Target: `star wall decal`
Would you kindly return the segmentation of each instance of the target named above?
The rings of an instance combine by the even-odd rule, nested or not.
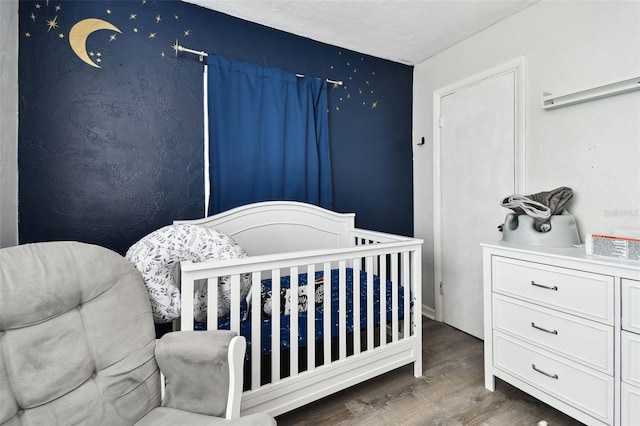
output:
[[[367,69],[370,66],[363,55],[358,60],[349,55],[343,62],[339,59],[337,68],[334,63],[329,65],[329,73],[334,74],[336,70],[341,70],[350,74],[345,78],[349,84],[344,84],[340,86],[334,83],[331,87],[333,91],[341,86],[345,93],[337,95],[336,101],[339,105],[336,105],[333,109],[337,112],[341,112],[340,104],[346,106],[355,100],[356,104],[371,110],[380,109],[381,103],[379,99],[372,99],[375,93],[374,88],[374,83],[375,71]],[[342,56],[343,52],[337,51],[338,56]],[[339,66],[341,61],[345,66]]]
[[[57,40],[64,42],[68,39],[69,46],[73,52],[83,61],[97,68],[101,68],[96,63],[91,60],[86,50],[86,41],[87,37],[97,30],[110,29],[120,32],[116,27],[109,23],[95,18],[90,18],[84,19],[76,23],[63,22],[65,14],[60,15],[63,9],[61,4],[53,5],[47,0],[44,5],[40,3],[35,4],[33,10],[23,12],[28,14],[28,20],[33,24],[24,34],[25,39],[31,39],[39,40],[48,33]],[[42,20],[38,19],[40,14],[47,14]],[[111,37],[111,41],[115,40],[115,35]],[[41,25],[40,22],[44,22],[44,29]]]
[[[58,17],[57,15],[56,15],[53,20],[47,20],[48,30],[49,31],[52,29],[58,28],[59,25],[57,21]]]
[[[86,17],[77,22],[69,22],[69,14],[63,14],[65,4],[63,0],[57,1],[43,0],[31,3],[31,7],[18,13],[24,14],[22,38],[34,42],[46,42],[41,37],[50,32],[49,44],[54,40],[63,41],[69,40],[71,50],[85,62],[97,68],[96,62],[109,63],[106,55],[98,61],[86,52],[87,40],[90,35],[99,30],[114,30],[102,40],[110,42],[126,41],[126,35],[147,34],[147,40],[151,49],[158,49],[157,54],[163,58],[178,57],[178,46],[184,38],[193,37],[193,31],[188,28],[179,28],[176,24],[181,18],[178,11],[169,14],[174,20],[164,20],[160,13],[151,6],[144,0],[138,2],[126,1],[110,3],[108,8],[101,8],[96,17]],[[71,30],[82,22],[84,23],[76,28],[75,34],[72,38]],[[171,55],[167,45],[171,45],[175,55]],[[151,24],[155,25],[153,31],[145,31],[150,29]],[[98,43],[100,39],[96,39],[92,44]]]

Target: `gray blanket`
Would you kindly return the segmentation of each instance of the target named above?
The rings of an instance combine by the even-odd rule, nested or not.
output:
[[[534,228],[540,232],[548,232],[551,228],[550,221],[551,215],[561,214],[573,196],[572,189],[567,187],[560,187],[550,191],[546,191],[524,196],[518,195],[512,195],[503,199],[501,203],[502,206],[510,209],[519,215],[525,214],[534,218]],[[498,229],[502,230],[501,225]]]

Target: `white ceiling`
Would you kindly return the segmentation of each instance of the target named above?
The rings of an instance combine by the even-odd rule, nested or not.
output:
[[[315,0],[183,0],[226,14],[339,47],[406,64],[415,65],[533,4],[539,0]]]

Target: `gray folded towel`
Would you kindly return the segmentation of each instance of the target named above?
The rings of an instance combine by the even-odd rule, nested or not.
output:
[[[512,195],[503,199],[501,203],[503,207],[509,208],[519,215],[525,214],[534,218],[534,228],[540,232],[547,232],[551,229],[550,218],[553,215],[560,214],[573,196],[572,189],[568,187],[560,187],[553,190],[541,192],[525,196],[517,195]],[[498,228],[502,231],[502,226]]]
[[[573,196],[572,189],[568,187],[560,187],[553,190],[530,195],[527,197],[533,200],[541,203],[549,207],[552,215],[561,214],[565,207]]]

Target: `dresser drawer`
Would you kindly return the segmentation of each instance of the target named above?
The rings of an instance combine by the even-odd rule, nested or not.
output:
[[[526,343],[510,337],[495,331],[493,337],[494,366],[499,369],[571,405],[589,415],[611,425],[613,421],[613,393],[614,379],[610,376],[585,367]]]
[[[621,334],[622,375],[622,381],[626,382],[635,386],[640,387],[640,335],[623,331]]]
[[[626,279],[622,279],[622,293],[621,297],[622,301],[622,328],[626,330],[635,332],[636,333],[640,333],[640,281]]]
[[[614,346],[613,327],[567,314],[515,299],[499,295],[493,295],[493,328],[542,347],[560,355],[568,357],[575,361],[613,376],[613,350]]]
[[[621,424],[625,426],[635,426],[640,425],[640,388],[636,388],[622,382],[621,415]]]
[[[492,256],[492,279],[494,291],[533,302],[551,308],[608,324],[613,326],[613,277],[530,262],[526,262],[499,256]]]

